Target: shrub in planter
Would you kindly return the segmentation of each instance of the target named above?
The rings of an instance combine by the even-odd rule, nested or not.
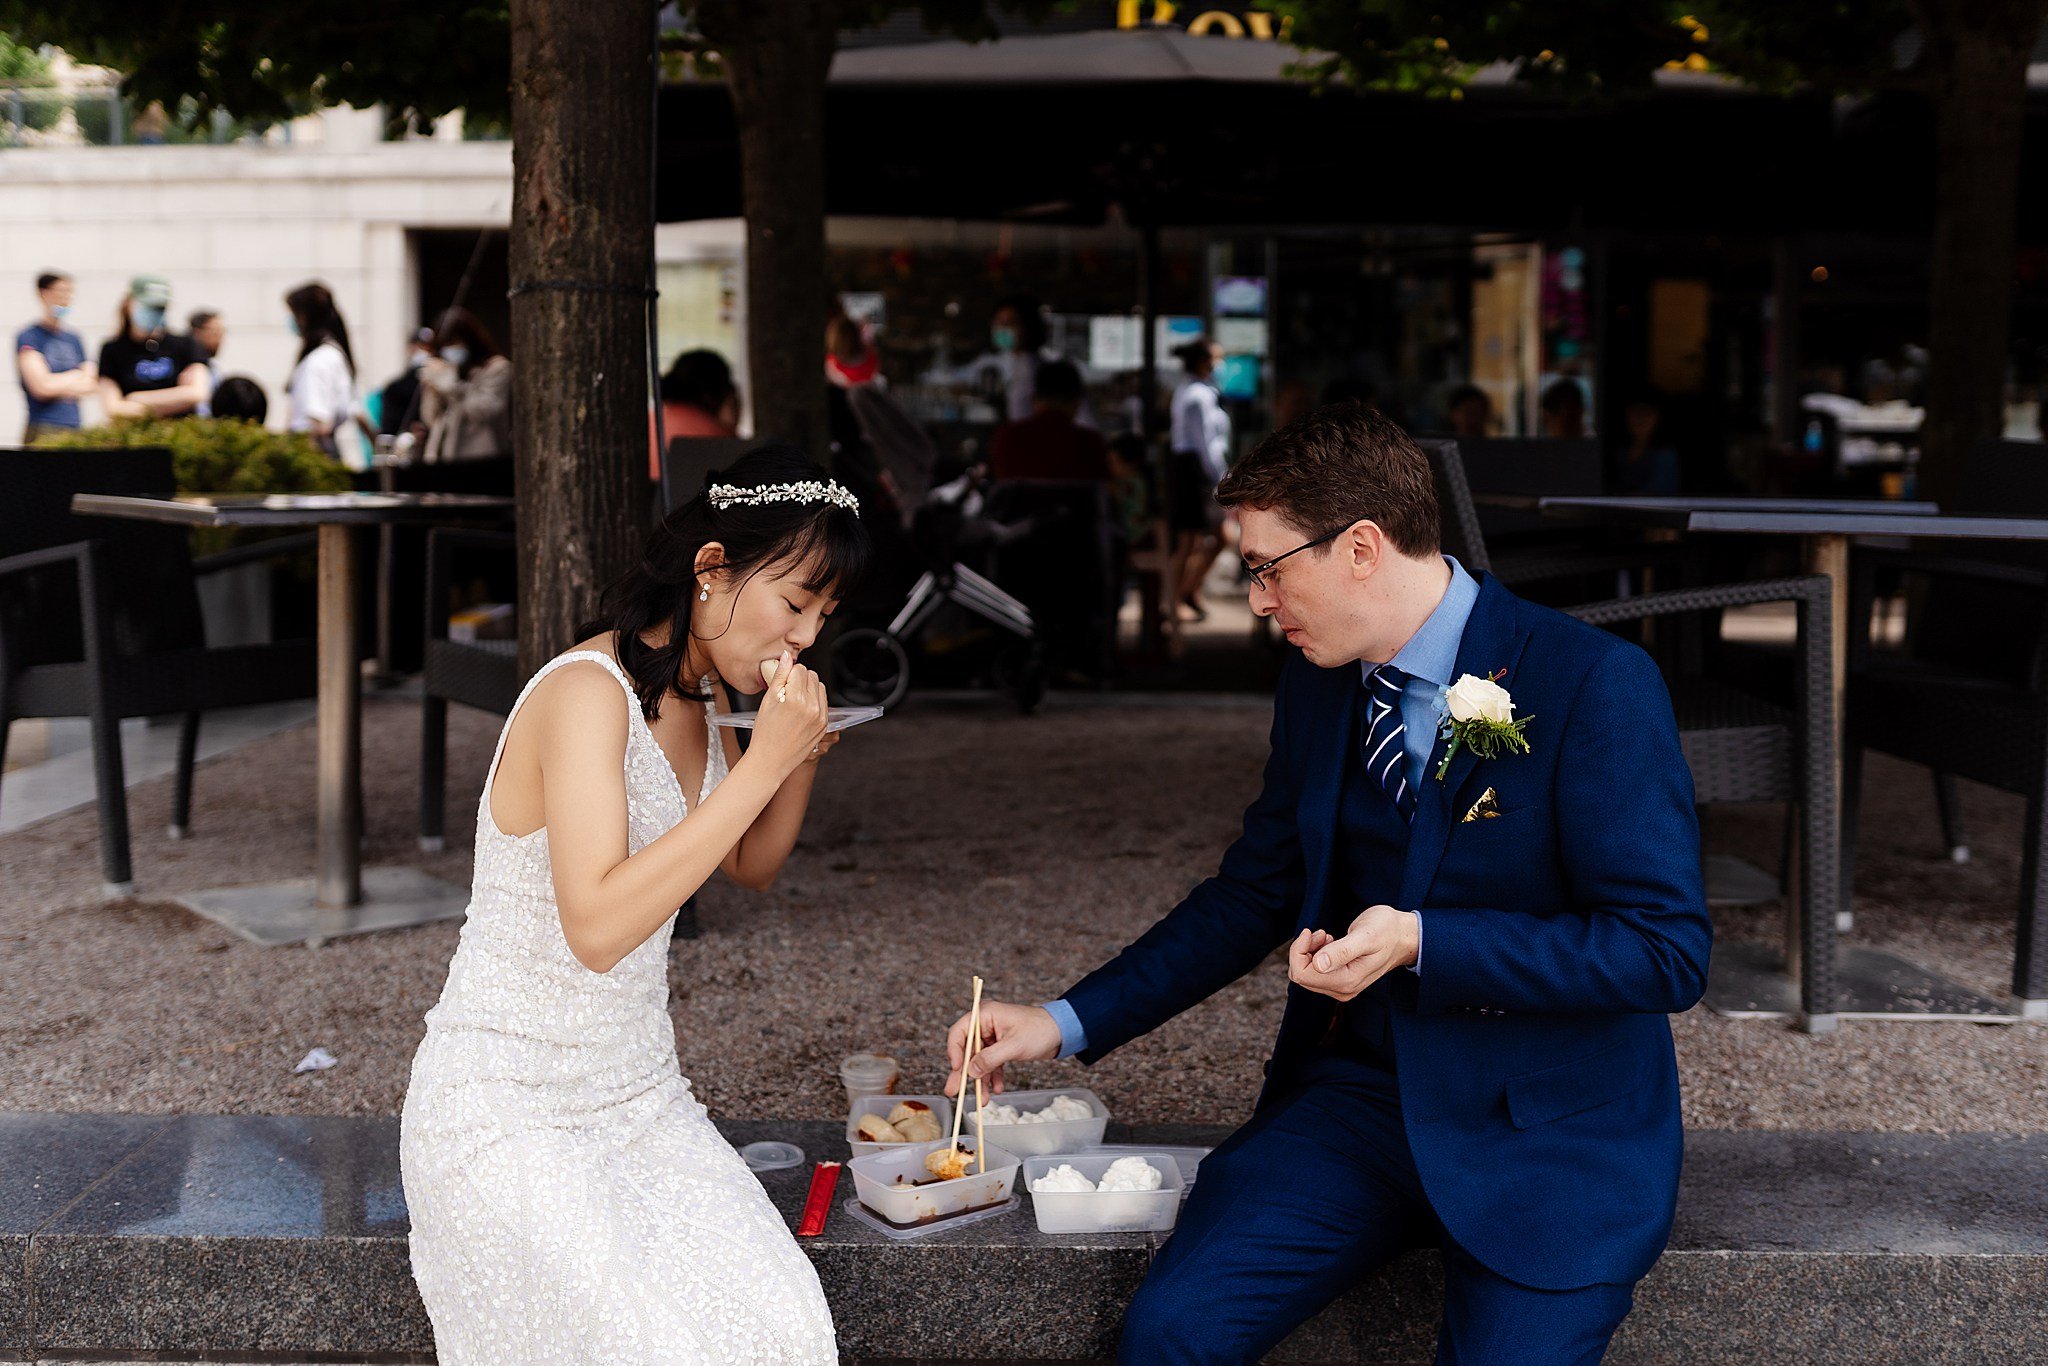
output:
[[[326,455],[304,434],[277,432],[252,422],[235,419],[183,417],[127,420],[42,438],[37,445],[82,448],[163,447],[172,451],[177,487],[181,493],[266,493],[337,492],[349,488],[348,471]]]

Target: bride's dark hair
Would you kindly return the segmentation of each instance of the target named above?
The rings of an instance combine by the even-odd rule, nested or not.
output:
[[[620,663],[632,679],[645,717],[652,721],[668,695],[704,702],[695,680],[680,677],[700,584],[695,568],[698,552],[713,541],[723,546],[722,567],[741,584],[766,568],[798,567],[805,590],[844,598],[865,572],[872,552],[870,539],[856,512],[825,500],[733,503],[721,510],[702,492],[667,515],[651,536],[638,564],[603,591],[598,619],[579,630],[582,637],[611,632]],[[729,485],[744,488],[826,481],[829,476],[787,441],[769,441],[746,452],[728,468],[710,473],[704,486]],[[667,643],[657,648],[645,644],[641,634],[665,623],[670,628]]]

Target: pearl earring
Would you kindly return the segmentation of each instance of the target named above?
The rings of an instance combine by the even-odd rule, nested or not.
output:
[[[700,586],[700,591],[698,598],[698,602],[708,602],[709,596],[709,592],[708,581]]]

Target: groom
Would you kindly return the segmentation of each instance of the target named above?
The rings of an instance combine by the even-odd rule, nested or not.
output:
[[[1121,1359],[1141,1363],[1254,1361],[1370,1270],[1415,1244],[1440,1248],[1446,1280],[1439,1362],[1597,1362],[1669,1235],[1683,1145],[1669,1013],[1687,1010],[1702,993],[1710,944],[1692,787],[1661,675],[1640,648],[1516,596],[1439,552],[1437,503],[1428,459],[1398,427],[1364,406],[1324,408],[1265,439],[1216,491],[1240,515],[1252,610],[1277,622],[1293,647],[1278,686],[1264,785],[1217,872],[1121,954],[1044,1007],[983,1002],[984,1039],[972,1071],[998,1080],[1008,1062],[1076,1055],[1089,1064],[1207,998],[1286,945],[1292,986],[1254,1116],[1202,1163],[1201,1180],[1126,1316]],[[1527,753],[1499,747],[1491,758],[1439,738],[1446,689],[1467,676],[1496,679],[1526,729]],[[1451,709],[1460,720],[1493,692],[1467,681]],[[967,1025],[950,1033],[955,1091]]]

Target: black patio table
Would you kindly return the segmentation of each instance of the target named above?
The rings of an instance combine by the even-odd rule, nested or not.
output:
[[[1879,500],[1575,496],[1537,498],[1538,510],[1552,519],[1683,533],[1797,536],[1808,572],[1827,575],[1832,582],[1831,647],[1837,790],[1840,782],[1849,623],[1849,561],[1851,542],[1857,537],[2048,542],[2048,518],[1942,514],[1934,503]],[[1838,958],[1841,1017],[2015,1021],[2018,1017],[2007,1006],[1890,954],[1863,948],[1848,948]],[[1717,945],[1709,1006],[1725,1015],[1797,1016],[1798,991],[1781,958],[1758,945]],[[1840,928],[1850,928],[1847,909],[1840,911]]]
[[[408,867],[363,867],[361,856],[361,685],[356,606],[358,530],[365,527],[509,518],[514,504],[508,497],[353,492],[329,494],[188,495],[170,498],[78,494],[72,504],[75,513],[204,527],[318,528],[317,853],[315,877],[282,883],[214,889],[175,898],[190,909],[262,944],[313,942],[340,935],[449,919],[464,912],[468,891]]]

